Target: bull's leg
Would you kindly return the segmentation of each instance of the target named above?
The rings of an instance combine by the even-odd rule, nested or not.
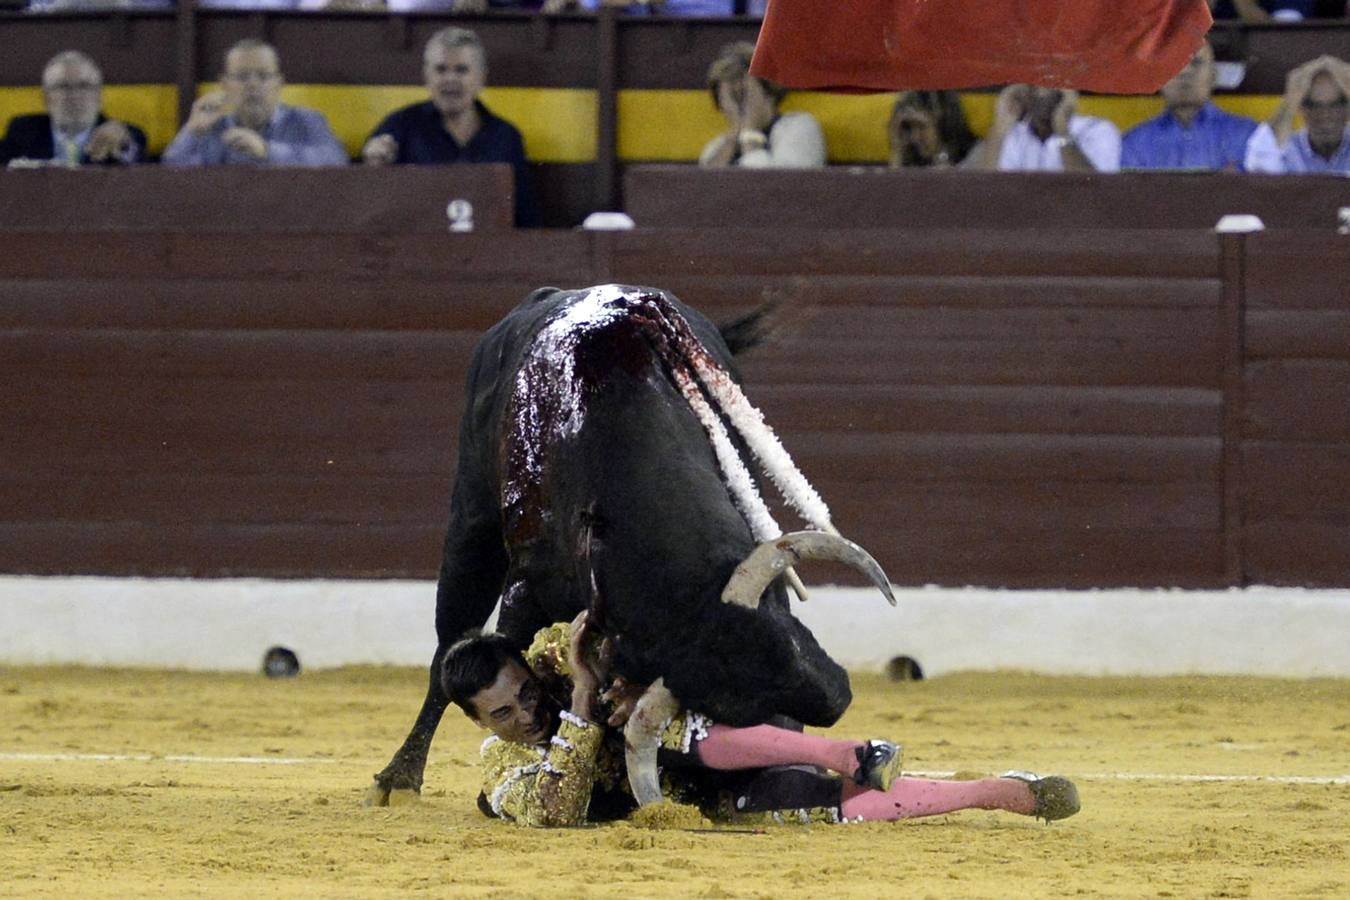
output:
[[[439,676],[440,664],[446,648],[442,646],[437,649],[430,668],[429,688],[420,711],[410,732],[387,766],[374,776],[374,782],[367,791],[365,803],[369,806],[386,806],[415,798],[422,786],[424,772],[431,743],[449,701],[441,688]]]
[[[436,591],[435,626],[438,646],[430,665],[428,690],[420,711],[407,738],[367,792],[367,804],[387,805],[392,795],[414,796],[421,788],[430,745],[448,702],[440,684],[440,667],[447,650],[470,628],[483,626],[500,596],[507,560],[492,479],[485,474],[487,465],[473,449],[493,446],[491,442],[477,436],[467,416],[461,435],[460,458]],[[474,396],[471,372],[470,397]]]
[[[679,703],[673,694],[664,686],[663,679],[658,678],[644,693],[637,703],[625,727],[625,751],[628,775],[634,797],[641,807],[663,800],[657,772],[657,760],[661,734],[666,725],[679,710]]]

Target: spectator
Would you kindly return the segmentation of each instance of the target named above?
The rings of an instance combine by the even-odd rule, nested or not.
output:
[[[658,15],[692,17],[721,17],[737,15],[763,16],[767,0],[663,0],[634,0],[576,0],[576,5],[584,9],[593,10],[603,6],[613,6],[633,15]],[[573,0],[562,0],[561,5],[565,8]]]
[[[1297,67],[1288,74],[1283,101],[1273,116],[1257,128],[1248,145],[1246,164],[1249,171],[1275,173],[1350,173],[1350,64],[1332,56],[1323,56]],[[1295,115],[1301,109],[1306,128],[1294,133],[1293,124]]]
[[[1258,125],[1253,120],[1223,112],[1211,102],[1215,80],[1214,51],[1208,43],[1203,43],[1186,67],[1161,87],[1165,109],[1162,114],[1136,126],[1125,135],[1122,142],[1121,168],[1148,169],[1206,169],[1235,171],[1242,169],[1247,142]]]
[[[342,165],[349,161],[345,151],[331,131],[321,112],[289,106],[278,102],[283,82],[276,48],[252,38],[237,42],[226,54],[224,71],[221,77],[225,89],[212,91],[199,97],[192,106],[190,117],[163,155],[164,164],[179,166],[242,164],[285,166]]]
[[[571,0],[498,0],[298,0],[298,8],[309,10],[386,10],[392,12],[421,12],[434,11],[465,15],[474,15],[493,10],[538,10],[548,13],[561,12],[571,4]],[[209,0],[220,4],[238,2],[240,0]],[[259,2],[259,0],[245,0],[245,2]]]
[[[914,167],[945,167],[959,164],[977,141],[967,123],[957,94],[952,91],[908,91],[897,96],[888,124],[889,164],[891,168]]]
[[[42,77],[42,90],[46,113],[19,116],[11,120],[0,144],[0,165],[16,160],[31,160],[71,166],[93,163],[112,164],[134,163],[145,158],[146,138],[141,128],[105,116],[101,110],[101,71],[89,56],[74,50],[59,53],[46,63]]]
[[[30,0],[25,11],[32,13],[121,10],[134,9],[142,10],[153,9],[173,9],[176,0]]]
[[[1016,83],[1003,89],[996,102],[993,125],[985,139],[972,150],[966,162],[967,167],[989,171],[1048,171],[1115,172],[1120,168],[1121,140],[1118,129],[1108,120],[1076,114],[1078,93]]]
[[[473,163],[508,162],[514,170],[516,221],[518,225],[536,225],[538,218],[530,192],[524,143],[518,130],[510,123],[494,114],[478,98],[487,81],[486,52],[474,31],[449,26],[433,34],[425,46],[423,57],[423,79],[431,99],[397,110],[383,118],[363,147],[362,156],[367,165]]]
[[[1208,0],[1213,17],[1217,20],[1240,19],[1243,23],[1254,24],[1298,21],[1316,16],[1318,0]]]
[[[396,11],[439,9],[461,14],[476,14],[492,9],[537,9],[547,14],[576,10],[594,11],[602,7],[614,7],[633,15],[658,15],[693,17],[713,17],[739,15],[763,16],[766,0],[301,0],[302,7],[308,3],[366,3]]]
[[[737,42],[726,46],[708,69],[707,82],[714,103],[726,120],[728,129],[705,145],[698,162],[703,167],[739,166],[749,168],[811,168],[824,166],[826,159],[825,137],[813,116],[803,112],[780,114],[778,107],[786,92],[780,86],[748,74],[754,47],[750,42]]]

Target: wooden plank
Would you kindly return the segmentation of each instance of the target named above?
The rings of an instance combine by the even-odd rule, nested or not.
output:
[[[1042,342],[1060,340],[1087,343],[1136,339],[1167,340],[1180,338],[1199,343],[1213,338],[1220,320],[1217,309],[1150,309],[1009,307],[1001,304],[982,307],[834,305],[794,308],[789,334],[807,340],[859,339],[940,340],[963,342],[970,340],[998,340],[1034,346]]]
[[[1149,531],[1177,529],[1216,532],[1221,528],[1222,491],[1218,480],[1134,482],[1059,480],[989,482],[970,479],[959,481],[911,480],[898,472],[894,477],[816,481],[815,486],[833,510],[835,524],[847,533],[852,523],[903,520],[914,526],[957,529],[976,525],[982,530],[1042,533],[1072,533],[1096,529]],[[778,518],[785,528],[799,517],[786,512]]]
[[[19,524],[0,523],[0,571],[17,574],[97,574],[111,576],[312,578],[318,575],[337,578],[435,578],[443,539],[443,524],[354,527],[346,523],[325,526],[309,523],[264,526],[256,525],[180,524],[168,529],[159,523],[117,522],[107,523],[27,522]]]
[[[1249,237],[1246,265],[1247,302],[1249,309],[1304,309],[1345,310],[1347,303],[1347,286],[1350,282],[1350,242],[1332,232],[1329,219],[1323,228],[1316,231],[1273,230]],[[1340,190],[1340,205],[1346,205],[1346,196],[1343,186]]]
[[[640,230],[615,234],[615,270],[619,281],[658,282],[669,276],[762,273],[768,275],[941,275],[962,277],[971,275],[1217,278],[1217,246],[1212,233],[1161,229],[1130,229],[1091,231],[1048,229],[1009,231],[1005,229],[794,229],[712,228]]]
[[[49,441],[66,440],[75,432],[124,435],[190,434],[200,442],[214,441],[227,432],[330,440],[339,435],[343,443],[376,445],[387,442],[392,434],[412,444],[442,433],[448,441],[457,433],[464,402],[462,382],[336,379],[229,378],[143,379],[112,374],[108,376],[45,379],[35,391],[7,396],[3,420],[15,444],[20,440],[38,447]]]
[[[622,16],[618,19],[620,56],[617,68],[620,87],[646,89],[701,88],[705,85],[707,68],[726,44],[736,41],[756,41],[760,23],[758,18],[717,17],[674,22],[657,17]]]
[[[750,355],[740,366],[749,383],[858,385],[862,384],[981,384],[1014,385],[1216,387],[1219,375],[1216,349],[1209,341],[1199,345],[1187,338],[1016,341],[1012,340],[916,340],[884,338],[867,341],[839,339],[831,340],[782,338],[776,341],[775,352]]]
[[[1004,435],[960,434],[849,434],[846,439],[837,432],[804,432],[779,427],[779,434],[785,447],[811,481],[820,483],[860,481],[991,481],[1028,482],[1061,481],[1114,482],[1219,481],[1219,437],[1150,437],[1010,434]]]
[[[7,441],[0,451],[5,466],[34,474],[103,473],[124,476],[142,472],[317,475],[362,476],[374,474],[423,475],[445,471],[454,457],[456,441],[439,431],[389,434],[385,441],[352,443],[339,432],[325,437],[264,432],[241,432],[228,427],[228,421],[215,431],[194,431],[189,428],[115,431],[77,428],[44,436],[40,443]]]
[[[1108,232],[1120,229],[1187,229],[1209,232],[1223,215],[1237,210],[1261,216],[1268,227],[1331,228],[1345,191],[1332,175],[1283,186],[1273,179],[1214,179],[1211,173],[1128,172],[1104,176],[1094,173],[1018,173],[833,166],[812,170],[706,170],[686,165],[632,165],[627,168],[624,187],[627,211],[642,228],[906,228],[918,223],[933,229],[958,229],[988,222],[1010,231],[1072,228]],[[877,121],[879,137],[885,121]]]
[[[309,168],[224,167],[186,168],[146,166],[69,170],[53,168],[8,172],[0,196],[0,219],[8,230],[35,232],[139,232],[148,234],[210,231],[214,233],[338,233],[364,235],[419,233],[447,237],[446,204],[455,197],[472,203],[475,232],[507,233],[513,226],[512,175],[509,165],[496,163],[470,166],[313,167]]]
[[[1246,363],[1244,318],[1246,307],[1245,265],[1248,246],[1248,234],[1219,234],[1222,281],[1222,314],[1215,331],[1221,369],[1222,409],[1222,474],[1221,527],[1224,545],[1224,575],[1229,584],[1243,583],[1244,537],[1242,510],[1243,487],[1241,465],[1242,418],[1245,406],[1244,387],[1244,367]]]
[[[301,476],[288,473],[143,473],[114,478],[101,474],[7,475],[0,479],[0,494],[8,500],[2,521],[156,522],[169,526],[212,523],[393,525],[443,522],[448,511],[451,480],[447,465],[442,473],[423,475],[366,474],[356,477],[322,471]],[[1099,529],[1192,529],[1210,531],[1219,528],[1218,484],[1210,482],[1111,483],[1070,481],[1010,482],[918,482],[900,479],[817,482],[841,529],[851,528],[853,522],[895,518],[934,527],[960,527],[978,522],[982,528],[1048,532]],[[784,527],[797,520],[795,514],[783,512],[777,516]]]
[[[1350,360],[1350,300],[1346,300],[1344,310],[1261,310],[1249,312],[1246,318],[1246,346],[1249,359],[1323,359]],[[1341,285],[1350,293],[1350,279]]]
[[[88,523],[48,522],[0,523],[0,571],[30,574],[83,574],[212,577],[314,577],[434,578],[444,527],[439,520],[424,527],[301,523],[267,525],[200,523],[165,526],[159,523],[125,522]],[[950,529],[889,519],[856,521],[847,533],[870,549],[896,583],[1080,588],[1121,585],[1211,587],[1220,585],[1217,534],[1190,530],[1147,531],[1096,529],[1008,533],[968,523]]]
[[[750,399],[762,407],[770,424],[801,430],[840,432],[844,441],[854,432],[1109,434],[1216,436],[1220,426],[1220,398],[1216,391],[1195,389],[1078,387],[855,385],[844,391],[834,385],[750,385]]]
[[[844,436],[834,431],[808,433],[778,429],[785,445],[809,479],[823,483],[857,480],[1096,481],[1196,481],[1218,479],[1218,438],[1097,436],[1017,434],[859,434]],[[36,442],[6,441],[3,450],[5,466],[28,472],[126,473],[155,472],[394,474],[428,474],[443,471],[458,446],[453,437],[438,430],[392,434],[383,442],[349,443],[339,432],[326,437],[237,431],[226,427],[208,433],[189,429],[142,431],[133,427],[120,431],[75,428]]]
[[[1254,361],[1247,366],[1245,380],[1244,436],[1249,439],[1261,440],[1350,442],[1350,417],[1345,414],[1350,408],[1350,361],[1281,360],[1277,361]]]
[[[986,528],[978,521],[943,527],[924,521],[908,521],[888,517],[853,521],[844,529],[850,538],[869,548],[894,583],[917,586],[932,584],[959,587],[971,585],[1012,588],[1086,588],[1116,586],[1217,587],[1225,584],[1222,572],[1222,543],[1218,532],[1183,529],[1154,531],[1097,529],[1010,531]]]
[[[0,85],[29,87],[40,82],[41,73],[51,57],[64,50],[79,49],[92,54],[100,67],[105,84],[160,84],[174,82],[175,19],[172,10],[142,11],[138,10],[98,11],[87,10],[63,10],[57,15],[0,15],[0,45],[6,48],[0,56]]]
[[[277,46],[287,80],[293,83],[421,85],[421,56],[426,41],[437,30],[452,24],[476,31],[490,59],[492,85],[543,87],[594,87],[594,73],[589,63],[594,46],[594,25],[589,16],[551,16],[539,24],[536,15],[513,10],[496,10],[480,15],[454,14],[445,7],[420,9],[412,17],[403,13],[380,15],[365,11],[326,11],[321,15],[285,9],[208,9],[197,12],[202,36],[200,80],[214,79],[227,49],[238,39],[257,36],[258,20],[263,23],[263,33]],[[392,22],[401,26],[402,41],[390,40]],[[540,42],[537,25],[546,24],[545,40]]]
[[[457,427],[464,402],[463,377],[449,380],[410,380],[401,378],[323,377],[281,377],[267,370],[214,376],[169,378],[151,381],[136,374],[117,373],[91,376],[57,374],[40,382],[42,392],[8,394],[6,412],[24,426],[81,422],[104,424],[125,421],[132,410],[138,422],[160,424],[171,422],[205,423],[227,414],[237,426],[265,429],[279,428],[301,433],[320,431],[336,423],[343,428],[401,428],[416,423],[430,427]]]
[[[1177,278],[1058,276],[979,274],[890,275],[722,273],[710,277],[697,272],[673,272],[664,274],[658,284],[706,313],[726,307],[743,310],[771,300],[786,303],[789,315],[798,308],[872,306],[890,309],[907,306],[957,308],[974,307],[1020,308],[1088,307],[1185,309],[1219,307],[1219,284],[1217,279]]]
[[[583,233],[527,230],[510,232],[431,235],[363,236],[336,234],[213,234],[145,235],[118,233],[73,233],[58,235],[35,232],[10,232],[5,235],[7,253],[0,255],[0,278],[155,278],[292,280],[318,278],[359,284],[385,280],[512,282],[537,279],[542,283],[586,284],[588,280],[587,236]],[[286,287],[278,283],[275,293],[281,294]]]
[[[1346,560],[1350,558],[1350,522],[1343,518],[1338,521],[1295,519],[1282,518],[1251,523],[1247,527],[1247,575],[1252,584],[1280,586],[1329,587],[1343,588],[1347,585]]]
[[[1296,444],[1280,441],[1247,441],[1243,448],[1243,480],[1246,487],[1245,508],[1247,522],[1259,522],[1273,519],[1292,520],[1327,520],[1350,521],[1350,442],[1339,444]]]
[[[187,376],[229,376],[263,371],[280,378],[362,378],[454,381],[463,377],[480,334],[459,332],[365,332],[294,330],[244,332],[224,331],[141,331],[75,329],[59,331],[33,332],[21,330],[0,333],[0,374],[28,391],[37,390],[43,376],[135,375],[153,379]]]
[[[462,377],[481,334],[460,332],[366,332],[295,330],[251,331],[136,331],[101,329],[0,332],[0,373],[25,382],[32,391],[42,376],[137,373],[140,377],[225,376],[235,372],[269,372],[280,378],[352,377],[455,380]],[[754,354],[741,366],[750,383],[824,383],[842,385],[882,383],[1035,384],[1208,387],[1216,382],[1215,348],[1186,338],[1148,337],[1025,341],[985,339],[944,340],[896,339],[884,335],[873,339],[778,339],[774,353]]]
[[[226,330],[318,329],[424,331],[485,331],[540,285],[539,279],[526,277],[493,281],[381,279],[357,282],[329,277],[285,281],[280,287],[273,279],[244,277],[215,280],[134,277],[119,280],[114,290],[106,280],[94,278],[12,278],[0,280],[0,328],[81,328],[157,330]]]
[[[210,524],[307,524],[325,527],[346,523],[349,527],[444,524],[448,515],[451,479],[448,466],[436,475],[403,475],[368,474],[357,477],[321,472],[305,475],[261,473],[240,475],[211,472],[145,472],[116,478],[101,474],[30,475],[0,475],[0,495],[7,501],[1,520],[7,523],[59,521],[93,523],[121,522],[156,523],[168,528]]]

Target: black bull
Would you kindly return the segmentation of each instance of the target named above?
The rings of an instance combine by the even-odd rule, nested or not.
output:
[[[590,608],[614,643],[614,670],[638,685],[659,679],[685,705],[731,725],[756,725],[778,714],[821,727],[834,723],[852,701],[848,677],[790,611],[782,578],[771,581],[756,610],[722,601],[723,586],[758,544],[731,495],[706,431],[677,382],[692,360],[734,382],[732,352],[716,326],[665,291],[609,285],[582,291],[537,290],[486,334],[475,351],[467,380],[467,403],[460,434],[458,467],[437,590],[435,650],[428,693],[411,733],[372,787],[371,802],[386,803],[391,790],[420,790],[429,745],[447,703],[437,676],[444,652],[468,629],[483,626],[500,597],[499,629],[523,648],[538,629]]]

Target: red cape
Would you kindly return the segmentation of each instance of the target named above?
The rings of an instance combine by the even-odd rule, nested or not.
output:
[[[759,36],[751,72],[790,88],[867,91],[977,87],[1021,83],[1113,93],[1152,93],[1187,64],[1213,23],[1205,0],[770,0]]]

